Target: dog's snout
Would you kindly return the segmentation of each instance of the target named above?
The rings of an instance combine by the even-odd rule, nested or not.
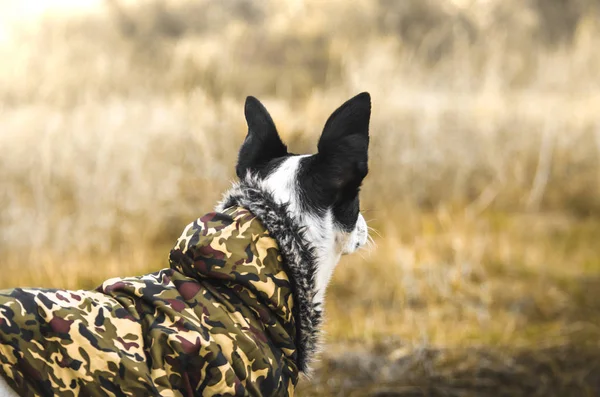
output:
[[[360,213],[355,227],[352,233],[351,233],[342,253],[345,254],[349,254],[359,249],[367,243],[368,239],[368,230],[366,222]]]

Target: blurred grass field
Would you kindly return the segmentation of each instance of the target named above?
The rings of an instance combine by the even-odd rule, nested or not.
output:
[[[303,379],[298,394],[332,396],[594,396],[600,394],[600,78],[600,3],[592,0],[403,0],[175,1],[88,1],[75,10],[53,7],[33,14],[6,0],[0,6],[0,88],[0,288],[24,286],[92,288],[108,277],[141,274],[167,266],[167,253],[186,223],[211,209],[233,179],[236,154],[246,132],[242,109],[245,95],[255,95],[265,103],[284,138],[294,152],[312,152],[327,116],[351,95],[368,90],[373,98],[371,169],[361,194],[365,217],[376,230],[376,249],[342,259],[327,296],[325,346],[312,381]]]

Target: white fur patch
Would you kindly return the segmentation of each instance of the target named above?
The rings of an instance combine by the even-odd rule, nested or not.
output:
[[[301,159],[311,155],[300,155],[298,156],[293,156],[287,159],[273,172],[269,175],[267,177],[262,183],[273,195],[275,200],[280,203],[287,203],[290,209],[295,215],[300,213],[297,176]]]
[[[10,387],[2,376],[0,376],[0,397],[18,397],[18,394]]]

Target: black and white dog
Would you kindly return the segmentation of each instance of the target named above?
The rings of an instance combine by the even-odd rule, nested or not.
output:
[[[236,173],[240,180],[226,194],[215,212],[206,215],[188,225],[170,255],[170,268],[144,276],[108,280],[94,291],[67,291],[28,289],[0,290],[0,397],[13,396],[15,392],[4,383],[4,376],[24,395],[163,395],[291,395],[297,383],[299,372],[308,372],[318,341],[322,310],[326,289],[340,257],[364,246],[369,239],[367,224],[360,212],[359,191],[368,170],[369,127],[371,107],[370,94],[362,93],[347,101],[329,117],[319,140],[317,154],[301,155],[289,153],[265,107],[255,97],[248,97],[245,106],[248,134],[239,152]]]

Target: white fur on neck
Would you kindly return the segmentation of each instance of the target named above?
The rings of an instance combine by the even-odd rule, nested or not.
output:
[[[342,253],[337,246],[335,229],[332,212],[328,210],[323,219],[319,219],[315,214],[304,213],[300,204],[298,195],[297,174],[301,159],[311,155],[302,155],[288,158],[272,173],[261,184],[271,192],[278,203],[286,203],[292,215],[300,225],[306,227],[306,237],[315,248],[317,259],[317,273],[315,279],[316,294],[314,301],[323,304],[326,289]]]
[[[18,395],[8,384],[1,375],[0,378],[0,397],[18,397]]]

